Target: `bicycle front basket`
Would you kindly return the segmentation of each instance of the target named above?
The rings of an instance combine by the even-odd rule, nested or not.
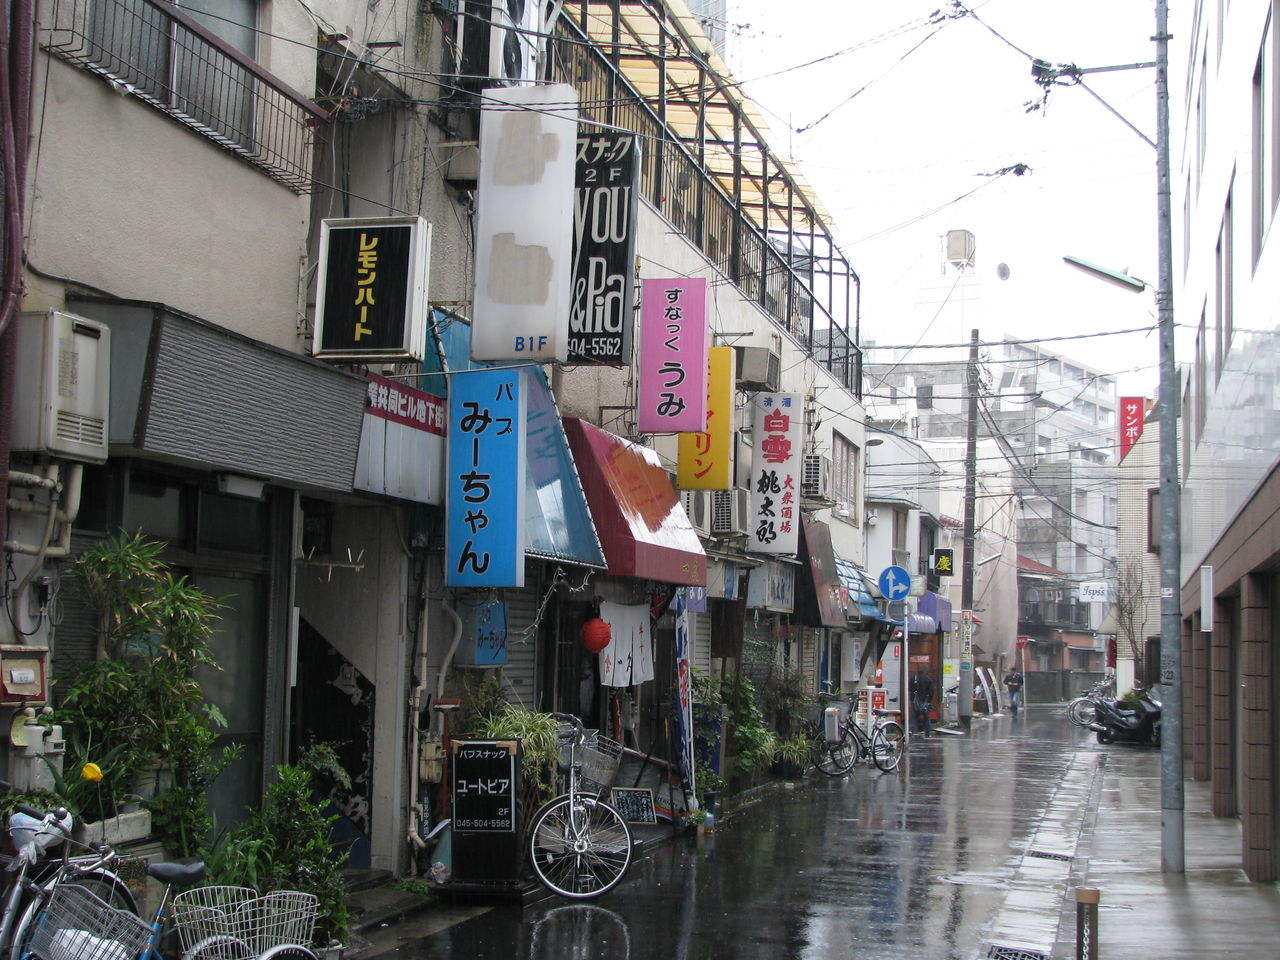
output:
[[[45,960],[132,960],[148,946],[151,933],[150,924],[133,914],[112,907],[85,888],[71,883],[57,885],[32,936],[30,950]]]
[[[583,789],[590,792],[602,793],[612,786],[619,768],[622,754],[622,745],[606,736],[597,733],[585,742],[579,750],[579,755],[582,765],[580,783]]]
[[[288,944],[306,946],[310,945],[319,900],[315,895],[294,891],[278,891],[259,896],[252,888],[209,886],[185,891],[173,899],[173,914],[185,951],[198,944],[206,944],[206,956],[218,955],[219,960],[240,960],[247,952],[255,956],[275,947]],[[226,958],[221,955],[219,944],[225,945]]]

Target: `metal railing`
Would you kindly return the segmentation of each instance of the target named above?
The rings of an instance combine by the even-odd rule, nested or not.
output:
[[[101,77],[120,93],[139,98],[299,193],[312,189],[311,166],[317,126],[328,118],[323,110],[171,4],[160,0],[59,0],[52,7],[52,24],[43,32],[42,43],[50,53]]]
[[[555,35],[567,41],[557,51],[552,78],[576,86],[584,118],[609,123],[639,134],[642,147],[641,193],[751,300],[761,306],[849,390],[861,397],[862,351],[815,290],[817,275],[848,284],[853,275],[841,258],[836,258],[845,272],[823,273],[825,260],[804,247],[810,235],[771,229],[767,233],[741,211],[717,180],[704,170],[685,144],[665,127],[653,103],[640,94],[616,68],[602,49],[592,43],[570,20],[560,20]]]

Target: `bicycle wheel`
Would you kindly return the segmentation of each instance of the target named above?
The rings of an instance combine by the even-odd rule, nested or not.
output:
[[[299,945],[282,945],[273,948],[260,955],[256,960],[318,960],[317,955],[309,948]]]
[[[257,960],[257,955],[247,943],[235,937],[224,934],[217,934],[200,940],[182,954],[182,960]]]
[[[873,759],[877,767],[883,771],[889,771],[898,766],[907,743],[905,733],[901,725],[894,721],[888,721],[877,728],[873,733],[871,739],[871,750]]]
[[[1084,726],[1091,722],[1095,719],[1095,709],[1093,700],[1087,697],[1078,697],[1070,702],[1067,709],[1069,719],[1076,725]]]
[[[632,840],[629,828],[617,810],[605,803],[588,796],[578,795],[572,800],[566,795],[549,802],[536,814],[529,832],[528,847],[530,862],[539,881],[549,889],[565,897],[584,899],[600,896],[614,887],[626,873],[632,857]]]
[[[856,764],[859,754],[854,734],[849,726],[842,726],[840,739],[833,743],[827,742],[824,738],[820,738],[816,752],[815,766],[823,773],[833,777],[845,774]]]

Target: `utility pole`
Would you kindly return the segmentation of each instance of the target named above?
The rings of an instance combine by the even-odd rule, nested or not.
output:
[[[1172,282],[1171,190],[1168,87],[1168,0],[1156,0],[1156,44],[1158,263],[1157,314],[1159,333],[1159,426],[1161,613],[1161,683],[1164,696],[1161,723],[1161,834],[1162,872],[1181,873],[1185,872],[1184,817],[1180,571],[1181,553],[1177,416],[1178,377],[1174,360],[1174,324]]]
[[[1156,292],[1159,353],[1159,380],[1160,604],[1160,681],[1163,692],[1161,730],[1161,851],[1162,873],[1185,873],[1183,726],[1183,668],[1180,601],[1181,523],[1178,442],[1178,409],[1179,387],[1175,358],[1168,70],[1168,0],[1156,0],[1155,62],[1083,69],[1073,65],[1055,66],[1036,60],[1032,71],[1037,83],[1047,86],[1066,76],[1077,81],[1086,73],[1155,67],[1156,139],[1152,145],[1156,151],[1158,278]],[[1144,281],[1076,261],[1073,265],[1135,291],[1146,288]]]
[[[967,371],[967,434],[965,466],[961,608],[972,611],[974,601],[975,551],[976,462],[979,378],[978,371],[979,345],[979,331],[975,329],[971,331],[971,341]],[[971,646],[960,651],[960,671],[958,689],[958,715],[961,726],[966,730],[970,729],[972,720],[973,672],[972,651]]]

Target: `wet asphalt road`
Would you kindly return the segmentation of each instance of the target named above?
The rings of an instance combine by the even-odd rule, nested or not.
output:
[[[757,958],[876,960],[967,960],[986,956],[992,944],[1051,944],[1057,927],[1066,865],[1055,862],[1054,849],[1072,850],[1098,751],[1091,734],[1069,724],[1060,707],[1033,707],[1016,719],[976,720],[970,737],[940,735],[913,743],[903,768],[887,774],[860,766],[845,778],[830,780],[814,772],[804,784],[772,793],[702,839],[661,844],[637,858],[623,884],[597,900],[580,904],[549,897],[531,905],[495,905],[437,932],[376,955],[407,960],[588,960],[753,960]]]

